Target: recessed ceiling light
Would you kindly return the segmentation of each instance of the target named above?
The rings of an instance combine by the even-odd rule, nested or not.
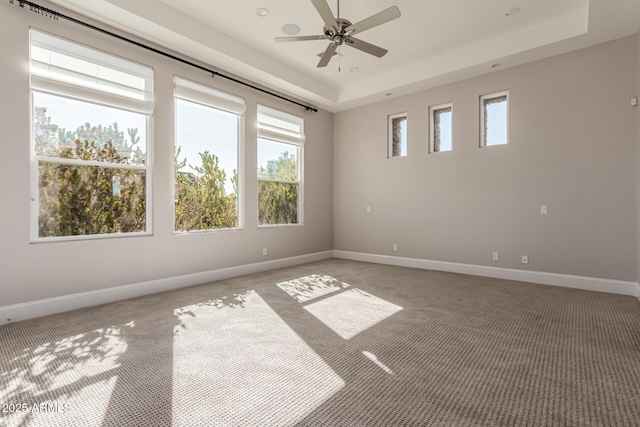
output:
[[[265,17],[269,15],[270,15],[270,11],[268,9],[261,7],[260,7],[255,10],[255,12],[256,14],[261,17]]]
[[[359,70],[359,68],[354,66],[355,67],[350,67],[349,70],[351,72],[358,72]]]
[[[505,16],[508,17],[512,17],[520,13],[521,9],[518,7],[513,7],[505,12]]]
[[[301,29],[298,25],[294,24],[285,24],[282,28],[283,33],[287,34],[288,35],[295,35],[299,34]]]

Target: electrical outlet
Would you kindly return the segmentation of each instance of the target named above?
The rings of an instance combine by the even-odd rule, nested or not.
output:
[[[494,261],[498,261],[499,259],[499,253],[497,252],[493,252],[492,258]]]
[[[529,260],[528,261],[528,257],[527,255],[523,255],[522,258],[522,264],[528,264]]]
[[[366,212],[369,213],[371,213],[371,207],[369,206],[366,207]]]
[[[263,252],[262,250],[263,256],[266,256],[268,252],[267,249],[268,248],[263,248]]]
[[[398,248],[398,245],[397,244],[393,244],[393,251],[396,252],[397,252]]]
[[[549,214],[548,213],[548,206],[546,205],[541,205],[540,210],[540,214],[545,215]]]

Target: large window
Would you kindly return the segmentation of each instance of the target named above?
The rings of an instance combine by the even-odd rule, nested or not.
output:
[[[452,150],[452,127],[453,105],[450,103],[436,106],[430,107],[430,152],[433,153]]]
[[[302,165],[304,137],[304,122],[302,118],[267,107],[258,105],[258,145],[257,149],[258,201],[258,218],[260,226],[291,224],[302,224]]]
[[[480,145],[484,147],[489,146],[508,144],[508,91],[485,95],[480,97],[481,121],[480,126],[481,140]]]
[[[175,150],[175,230],[179,232],[238,228],[240,215],[239,198],[239,155],[242,120],[245,109],[244,99],[176,76],[174,80],[175,94],[176,127]]]
[[[32,155],[32,211],[31,232],[32,240],[81,238],[103,235],[127,235],[151,232],[150,198],[151,188],[148,131],[150,116],[153,110],[153,91],[152,70],[148,67],[72,42],[35,30],[30,30],[30,66],[33,122]]]

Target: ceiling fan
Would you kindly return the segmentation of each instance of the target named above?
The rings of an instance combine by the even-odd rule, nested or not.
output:
[[[390,7],[380,12],[353,24],[347,19],[340,18],[340,4],[338,0],[338,18],[334,16],[326,0],[310,0],[323,20],[325,24],[322,35],[283,37],[276,37],[274,41],[279,42],[310,41],[311,40],[329,40],[330,43],[321,58],[317,66],[318,68],[327,66],[331,58],[335,53],[338,47],[344,44],[380,58],[386,54],[388,50],[353,37],[353,35],[383,24],[400,17],[401,15],[400,10],[395,6]]]

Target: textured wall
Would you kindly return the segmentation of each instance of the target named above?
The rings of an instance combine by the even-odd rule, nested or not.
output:
[[[636,281],[636,110],[629,107],[629,99],[635,92],[638,66],[636,62],[637,40],[634,36],[472,79],[336,114],[334,121],[334,249],[361,252],[632,281]],[[510,144],[479,149],[479,95],[510,90]],[[453,102],[453,151],[428,154],[428,106]],[[386,159],[386,116],[401,111],[408,111],[408,157]],[[520,264],[520,255],[529,255],[529,265]],[[549,215],[540,215],[540,205],[548,205]],[[492,262],[492,251],[500,252],[500,261]],[[392,252],[392,244],[398,244],[398,252]]]
[[[2,21],[0,28],[0,43],[2,55],[0,87],[0,126],[1,132],[0,181],[3,185],[0,213],[0,278],[1,286],[0,306],[215,269],[329,250],[333,248],[332,233],[332,127],[333,115],[325,111],[310,114],[297,107],[219,79],[211,79],[207,74],[65,21],[55,21],[3,2],[0,6]],[[154,236],[29,244],[30,153],[29,149],[30,125],[28,65],[28,26],[33,26],[154,67],[156,107],[154,115],[153,212]],[[175,235],[173,231],[173,77],[174,73],[244,97],[247,102],[245,134],[245,230],[183,235]],[[305,211],[304,226],[257,229],[256,127],[256,103],[260,103],[304,116],[307,140],[305,148]],[[262,257],[262,247],[268,247],[270,256]]]

